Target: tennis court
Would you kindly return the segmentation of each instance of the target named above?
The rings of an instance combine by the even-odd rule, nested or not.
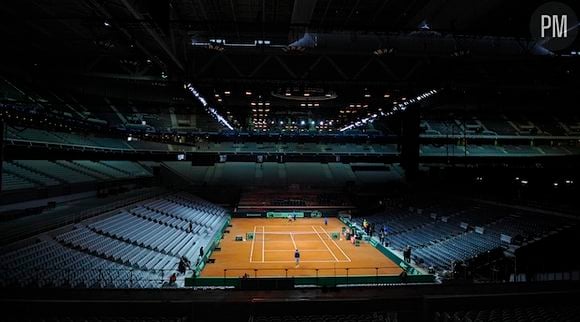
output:
[[[328,276],[397,275],[401,273],[402,269],[371,245],[363,242],[358,247],[344,239],[341,234],[344,224],[335,218],[328,218],[328,225],[324,225],[324,218],[300,218],[291,222],[286,219],[244,218],[233,218],[230,233],[226,234],[220,245],[220,250],[214,252],[211,257],[216,262],[207,264],[201,274],[202,277],[233,277],[247,275],[251,277],[294,276]],[[296,265],[294,255],[296,248],[300,253],[300,266]],[[236,236],[242,236],[244,241],[236,241]]]
[[[339,232],[332,232],[335,237],[333,240],[330,233],[322,226],[318,225],[304,225],[295,223],[297,225],[269,226],[254,226],[254,237],[251,242],[251,246],[249,260],[250,263],[295,263],[293,256],[296,249],[299,250],[301,257],[300,263],[344,262],[352,262],[348,256],[340,247],[337,242]]]

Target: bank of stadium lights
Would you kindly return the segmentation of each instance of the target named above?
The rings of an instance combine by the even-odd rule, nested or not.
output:
[[[395,53],[395,49],[393,48],[380,48],[373,51],[373,54],[377,56],[381,56],[390,55]]]
[[[574,184],[574,181],[570,179],[567,179],[566,181],[565,179],[563,183],[567,185],[571,185]],[[561,184],[557,182],[554,182],[553,185],[555,187],[557,187]]]
[[[228,129],[233,130],[233,128],[226,119],[219,114],[216,109],[208,105],[207,101],[205,99],[191,84],[187,84],[186,87],[198,100],[210,115],[216,119],[219,123],[227,127]]]
[[[104,21],[104,26],[106,27],[110,27],[111,25],[108,21]]]
[[[292,54],[300,54],[304,52],[306,48],[301,46],[284,46],[286,47],[282,47],[282,51]]]
[[[371,95],[367,88],[365,88],[363,94],[364,97],[366,98],[370,98],[371,96]]]
[[[421,22],[418,27],[421,30],[430,30],[431,28],[429,24],[428,24],[426,20],[425,20]]]
[[[460,49],[462,50],[456,50],[450,54],[452,55],[450,56],[457,57],[462,57],[467,56],[471,54],[471,52],[470,50],[466,50]]]
[[[360,119],[350,124],[345,126],[338,131],[342,132],[364,125],[368,123],[372,123],[374,120],[380,116],[390,116],[396,112],[400,112],[405,111],[407,107],[411,104],[415,103],[428,98],[438,93],[439,90],[434,89],[429,91],[410,99],[408,99],[401,103],[394,106],[391,112],[385,112],[381,111],[377,114],[374,114],[368,117]],[[358,104],[357,107],[361,107]],[[350,106],[353,107],[352,103]]]

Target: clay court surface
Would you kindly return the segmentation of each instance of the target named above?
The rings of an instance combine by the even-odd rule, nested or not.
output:
[[[246,273],[251,277],[296,276],[321,276],[399,275],[402,270],[393,262],[368,243],[361,242],[358,248],[340,235],[340,239],[331,238],[333,232],[341,233],[344,224],[335,218],[329,218],[326,227],[322,218],[299,218],[291,223],[286,219],[260,219],[232,218],[230,232],[226,234],[220,244],[221,250],[213,253],[211,257],[216,263],[208,263],[202,272],[200,277],[225,277],[240,277]],[[299,267],[295,264],[294,253],[296,248],[300,251],[301,257]],[[246,240],[247,232],[252,232],[255,236],[253,240]],[[243,236],[244,241],[235,241],[235,236]]]

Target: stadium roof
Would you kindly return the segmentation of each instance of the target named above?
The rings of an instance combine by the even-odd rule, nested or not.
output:
[[[445,88],[475,91],[479,93],[516,92],[509,97],[520,99],[529,91],[545,91],[557,96],[574,88],[578,78],[580,56],[570,54],[578,49],[578,42],[564,51],[552,52],[535,43],[529,35],[530,16],[543,1],[510,2],[502,1],[384,1],[306,0],[283,1],[229,0],[101,1],[97,0],[48,2],[39,0],[24,0],[2,4],[0,33],[10,49],[0,67],[5,76],[16,76],[37,84],[93,95],[146,101],[195,102],[183,84],[191,83],[216,111],[230,120],[235,127],[256,126],[256,122],[294,122],[297,127],[302,121],[346,126],[354,121],[388,110],[407,99],[434,89]]]

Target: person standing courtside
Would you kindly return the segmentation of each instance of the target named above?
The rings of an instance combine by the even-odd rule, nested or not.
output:
[[[403,252],[404,260],[405,262],[410,263],[411,261],[411,249],[410,245],[407,245]]]

